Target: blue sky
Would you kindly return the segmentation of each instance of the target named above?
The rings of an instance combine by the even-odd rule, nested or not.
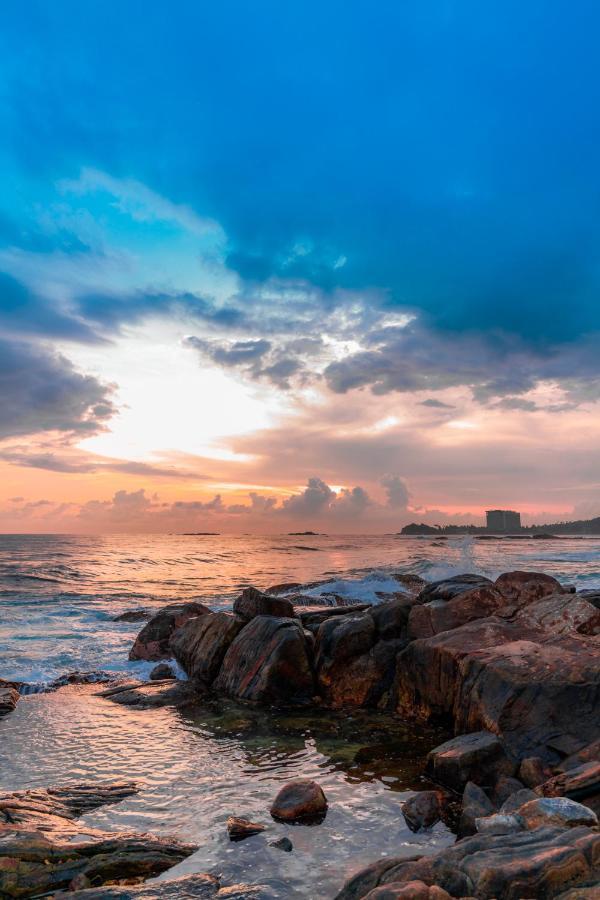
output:
[[[256,401],[300,415],[307,410],[307,390],[321,391],[321,406],[356,391],[357,429],[366,392],[441,411],[463,401],[438,392],[466,390],[475,408],[522,412],[525,434],[540,411],[555,420],[582,407],[597,421],[600,258],[599,93],[597,46],[600,11],[594,2],[421,2],[218,2],[30,2],[5,9],[0,40],[0,108],[2,180],[0,207],[0,334],[9,360],[39,347],[41,380],[60,375],[74,403],[47,409],[33,388],[21,398],[28,415],[0,414],[6,440],[42,432],[61,433],[108,427],[120,397],[107,393],[95,414],[103,384],[122,384],[115,355],[98,356],[100,346],[124,348],[121,337],[154,345],[151,319],[205,366],[276,393]],[[302,483],[319,472],[286,471],[287,484]],[[380,415],[406,422],[408,411],[394,406]],[[440,423],[419,420],[413,427],[425,434]],[[360,462],[338,482],[362,478]],[[398,444],[396,468],[404,478],[403,445]],[[260,472],[232,480],[262,484]],[[315,343],[325,335],[328,351],[322,355]],[[543,504],[542,487],[530,503]],[[173,324],[186,320],[185,337]],[[378,483],[389,472],[367,475]]]

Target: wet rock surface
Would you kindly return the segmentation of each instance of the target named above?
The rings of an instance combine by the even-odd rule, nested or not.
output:
[[[82,885],[97,886],[118,878],[139,880],[158,875],[190,855],[197,848],[177,840],[137,834],[110,834],[79,825],[76,821],[79,816],[107,804],[119,802],[137,791],[137,786],[131,782],[105,785],[68,785],[61,787],[14,792],[0,796],[0,896],[10,898],[29,897]]]
[[[161,609],[152,617],[140,632],[129,654],[130,660],[142,660],[157,661],[170,658],[172,654],[170,648],[170,639],[176,629],[182,626],[188,619],[210,613],[209,609],[202,604],[194,602],[179,604],[172,604]]]
[[[322,821],[326,814],[328,805],[324,792],[318,784],[311,780],[297,779],[284,786],[277,794],[270,809],[272,817],[277,820],[294,823],[305,822],[315,822]]]
[[[429,828],[441,820],[444,804],[444,796],[442,792],[438,791],[423,791],[416,794],[404,803],[402,807],[402,812],[406,822],[410,829],[415,832],[423,828]]]
[[[102,691],[98,695],[118,704],[139,709],[152,709],[164,707],[184,708],[195,705],[201,700],[202,696],[197,686],[189,682],[169,680],[163,681],[156,681],[148,683],[140,682],[121,685]]]
[[[247,622],[240,617],[226,612],[212,613],[191,619],[175,631],[170,640],[170,646],[173,654],[189,677],[198,681],[205,685],[211,685],[218,675],[226,653],[232,643]]]
[[[250,620],[258,616],[269,615],[279,617],[294,617],[294,605],[287,598],[270,596],[252,587],[245,589],[242,593],[233,603],[233,612],[245,620]]]
[[[0,718],[10,713],[15,709],[20,696],[18,690],[14,684],[9,682],[0,681]]]
[[[96,889],[79,890],[65,894],[65,900],[72,897],[80,897],[84,900],[143,900],[195,900],[242,900],[269,900],[273,896],[268,889],[258,885],[236,884],[225,885],[219,878],[209,874],[197,873],[172,880],[142,885],[105,887]]]

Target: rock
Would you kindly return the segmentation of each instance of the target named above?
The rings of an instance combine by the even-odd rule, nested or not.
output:
[[[272,900],[273,895],[269,888],[259,885],[240,884],[224,885],[215,876],[203,873],[197,873],[170,880],[139,885],[113,886],[76,892],[75,897],[84,900]],[[70,900],[73,894],[65,895],[65,900]]]
[[[402,585],[407,592],[407,593],[416,597],[428,584],[425,579],[418,575],[410,573],[392,573],[392,578]]]
[[[549,778],[551,773],[548,767],[544,765],[543,760],[539,757],[527,757],[521,761],[518,772],[518,776],[521,782],[528,788],[534,788],[541,784]]]
[[[155,680],[174,679],[176,677],[172,666],[166,663],[160,663],[152,669],[149,675],[150,680],[157,681]]]
[[[563,594],[564,590],[560,583],[553,577],[542,573],[519,571],[513,571],[499,576],[495,582],[495,586],[505,597],[516,605],[521,607],[547,596],[554,594]]]
[[[410,639],[415,639],[429,637],[442,632],[457,628],[471,621],[489,617],[507,605],[506,598],[497,590],[489,586],[481,586],[459,594],[447,601],[436,600],[415,606],[411,609],[408,624],[408,635]]]
[[[599,739],[577,749],[573,754],[562,760],[560,767],[562,770],[566,770],[579,767],[583,763],[591,761],[600,762],[600,737]]]
[[[269,846],[279,849],[285,852],[291,852],[293,849],[293,845],[291,841],[287,837],[283,837],[277,840],[269,842]]]
[[[158,875],[193,853],[198,848],[167,838],[160,838],[150,835],[106,833],[75,822],[78,817],[108,803],[119,802],[137,791],[137,786],[131,782],[102,785],[73,784],[54,788],[21,791],[0,795],[0,896],[10,898],[43,895],[72,887],[79,888],[87,884],[101,885],[116,878],[138,880]],[[87,837],[81,838],[82,829]]]
[[[12,683],[0,681],[0,718],[6,715],[14,710],[20,697],[19,691],[14,687]]]
[[[203,695],[197,685],[191,682],[169,679],[165,681],[124,685],[101,692],[98,695],[118,704],[133,707],[137,709],[150,709],[170,706],[176,708],[184,708],[199,702]]]
[[[527,605],[517,619],[542,628],[553,635],[576,633],[591,635],[600,634],[600,610],[580,596],[562,592],[551,595]]]
[[[518,814],[526,827],[531,830],[546,826],[555,825],[569,828],[584,825],[592,827],[598,824],[598,819],[595,813],[587,807],[575,801],[565,797],[544,797],[531,800],[519,808]]]
[[[501,807],[512,795],[524,789],[524,784],[516,778],[504,775],[501,775],[494,785],[491,795],[493,801],[497,807]]]
[[[422,589],[418,595],[418,600],[423,603],[438,600],[447,601],[460,594],[469,591],[475,587],[491,586],[492,582],[486,577],[474,574],[467,573],[429,583]]]
[[[145,660],[156,661],[171,657],[170,640],[176,629],[180,627],[191,618],[212,613],[206,606],[196,602],[174,604],[164,607],[155,614],[139,633],[129,654],[131,660]]]
[[[248,621],[258,616],[294,617],[294,607],[290,600],[280,597],[271,597],[252,587],[245,589],[239,597],[234,601],[233,610],[235,614]]]
[[[522,831],[524,826],[519,816],[514,814],[502,813],[498,813],[485,817],[478,817],[475,821],[475,828],[477,833],[486,834],[507,834]]]
[[[469,781],[482,785],[494,783],[499,775],[514,773],[515,765],[506,755],[502,742],[496,735],[486,731],[475,732],[454,738],[437,747],[427,755],[426,772],[435,781],[460,793]]]
[[[553,636],[543,630],[494,616],[424,639],[414,641],[398,655],[393,693],[395,710],[404,718],[445,721],[458,733],[486,729],[502,735],[516,757],[539,756],[546,762],[556,762],[559,756],[556,746],[583,745],[598,737],[597,710],[600,704],[600,671],[596,638],[578,634]]]
[[[596,882],[598,877],[598,859],[600,851],[600,833],[597,828],[579,827],[572,828],[543,827],[531,831],[503,834],[478,834],[464,839],[436,854],[409,862],[390,860],[382,861],[356,875],[335,900],[358,900],[369,895],[369,889],[363,889],[364,885],[376,881],[377,885],[405,883],[420,881],[431,886],[436,885],[456,898],[474,897],[478,900],[520,900],[527,897],[553,898],[567,890]]]
[[[405,642],[395,641],[377,641],[376,623],[369,612],[326,620],[318,629],[315,650],[315,665],[318,689],[328,705],[337,708],[348,706],[375,706],[385,691],[391,686],[395,669],[395,658]]]
[[[128,610],[114,617],[111,621],[118,622],[123,622],[134,623],[148,620],[152,617],[152,613],[147,609],[140,608],[138,609]]]
[[[374,889],[383,884],[396,882],[408,868],[422,858],[420,854],[415,855],[413,851],[407,849],[405,856],[401,856],[390,858],[382,858],[355,873],[344,885],[340,892],[336,895],[335,900],[360,900],[368,895]]]
[[[429,828],[439,821],[442,815],[444,796],[440,791],[423,791],[416,794],[404,803],[402,807],[402,812],[407,824],[411,831],[416,832],[423,828]]]
[[[374,622],[378,640],[406,639],[409,615],[416,602],[416,598],[411,595],[403,596],[378,604],[369,610],[369,614]]]
[[[342,615],[355,614],[367,610],[371,608],[371,604],[353,604],[355,605],[337,607],[312,605],[306,606],[295,606],[295,616],[300,619],[303,627],[315,634],[323,622],[329,619]]]
[[[289,822],[312,822],[322,821],[326,814],[328,805],[324,792],[315,781],[301,779],[297,779],[284,786],[278,793],[269,811],[274,819]]]
[[[458,836],[462,837],[476,833],[477,828],[475,823],[477,819],[492,815],[494,812],[494,806],[491,801],[482,789],[472,781],[468,781],[465,786],[462,798],[462,808],[458,828]]]
[[[500,811],[501,813],[506,814],[517,812],[523,805],[531,800],[537,799],[537,796],[534,791],[528,788],[523,788],[510,795],[502,804]]]
[[[393,883],[378,887],[371,891],[365,896],[370,900],[452,900],[451,895],[441,888],[435,885],[430,886],[421,881],[413,880],[413,881],[402,883]]]
[[[114,681],[115,676],[114,673],[100,672],[81,672],[75,671],[59,676],[51,681],[44,690],[49,692],[57,690],[68,685],[77,684],[88,684],[103,683]]]
[[[255,823],[243,818],[230,816],[227,820],[227,829],[229,836],[232,841],[239,841],[262,832],[266,830],[267,826],[259,823]]]
[[[297,620],[270,616],[257,616],[236,637],[226,652],[220,672],[213,686],[215,690],[237,699],[266,704],[282,704],[308,701],[314,695],[314,681],[308,645],[301,626]]]
[[[220,612],[191,619],[175,631],[170,643],[172,653],[188,676],[208,686],[212,684],[219,672],[225,655],[231,644],[247,622],[240,617],[226,612]]]
[[[549,797],[564,796],[581,801],[586,800],[586,802],[600,793],[600,762],[591,761],[558,774],[542,784],[535,789],[536,794]]]

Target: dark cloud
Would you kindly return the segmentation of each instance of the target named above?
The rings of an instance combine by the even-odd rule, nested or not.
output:
[[[451,404],[448,404],[434,398],[428,398],[420,403],[420,405],[431,408],[438,409],[453,409],[456,407]]]
[[[216,364],[228,369],[236,368],[255,380],[266,380],[282,390],[290,389],[290,379],[305,374],[305,365],[302,359],[293,354],[307,350],[313,354],[321,345],[321,341],[296,341],[276,347],[270,341],[263,339],[240,341],[222,342],[190,336],[184,339],[185,345],[197,351],[202,358],[210,360]]]
[[[105,471],[121,473],[139,476],[149,476],[157,478],[167,478],[176,480],[201,479],[200,475],[179,470],[175,468],[162,467],[146,463],[134,461],[105,461],[96,458],[91,454],[79,451],[72,451],[67,454],[62,454],[52,451],[35,452],[30,449],[12,448],[0,449],[0,460],[16,466],[39,469],[61,473],[87,474]]]
[[[0,338],[0,438],[46,431],[55,431],[90,435],[103,429],[116,410],[112,397],[114,387],[101,382],[96,377],[80,373],[67,358],[42,346]]]
[[[17,335],[26,336],[36,335],[51,338],[97,343],[101,338],[76,312],[67,308],[63,310],[57,302],[53,302],[34,293],[8,274],[0,272],[0,331],[11,332]]]
[[[385,489],[387,497],[387,505],[394,509],[405,509],[409,501],[409,492],[405,481],[397,475],[387,474],[381,478],[381,484]]]

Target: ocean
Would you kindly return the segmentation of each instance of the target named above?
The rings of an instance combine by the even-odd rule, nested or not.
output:
[[[579,588],[600,587],[600,538],[484,541],[461,537],[444,540],[393,536],[241,536],[119,535],[98,537],[5,535],[0,538],[0,677],[24,681],[28,686],[15,711],[0,721],[0,791],[77,782],[138,781],[140,792],[118,804],[88,814],[81,818],[81,835],[89,828],[171,834],[199,845],[193,856],[160,877],[164,881],[188,872],[221,874],[225,883],[246,882],[268,885],[272,898],[330,900],[353,872],[377,858],[405,853],[433,853],[456,840],[446,822],[412,834],[401,815],[402,801],[427,784],[421,775],[425,753],[450,736],[439,729],[405,724],[392,715],[355,710],[260,710],[226,701],[203,702],[191,710],[134,710],[97,697],[98,684],[71,685],[51,693],[39,690],[53,678],[77,670],[147,675],[151,664],[127,662],[127,653],[141,624],[113,622],[114,615],[139,607],[154,609],[177,599],[199,599],[215,608],[227,608],[241,588],[251,584],[263,589],[274,583],[328,581],[309,590],[315,598],[332,591],[352,601],[377,601],[400,586],[391,573],[415,573],[431,580],[469,570],[491,576],[516,568],[548,572]],[[267,808],[281,785],[296,777],[315,778],[324,789],[330,805],[325,821],[315,828],[274,823]],[[268,830],[240,843],[230,843],[225,826],[229,814],[268,824]],[[285,854],[268,843],[286,835],[293,843],[293,852]]]

